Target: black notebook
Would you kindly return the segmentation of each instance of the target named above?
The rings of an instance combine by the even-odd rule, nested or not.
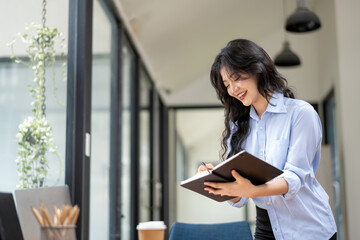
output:
[[[235,170],[242,176],[250,180],[254,185],[258,185],[263,184],[271,180],[282,173],[281,170],[250,154],[244,150],[234,155],[216,166],[211,170],[201,172],[181,182],[181,186],[196,192],[212,199],[220,202],[228,200],[235,197],[229,196],[223,196],[211,194],[204,190],[205,186],[204,183],[205,181],[214,182],[231,182],[236,180],[232,176],[231,171]]]

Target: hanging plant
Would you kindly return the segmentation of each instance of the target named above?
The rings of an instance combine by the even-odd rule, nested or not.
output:
[[[25,119],[23,123],[19,125],[19,130],[16,136],[18,141],[19,148],[18,149],[18,156],[16,160],[18,168],[18,173],[20,180],[18,188],[35,188],[44,186],[45,180],[48,174],[49,164],[46,155],[48,152],[52,153],[56,153],[56,146],[54,145],[53,138],[52,129],[45,117],[39,116],[30,116]]]
[[[60,42],[59,48],[65,48],[65,40],[60,32],[55,28],[51,29],[45,25],[45,17],[43,17],[43,25],[31,24],[25,28],[28,30],[32,30],[32,34],[19,34],[9,45],[13,53],[14,45],[20,38],[26,47],[27,58],[21,59],[12,55],[10,59],[14,59],[16,63],[21,63],[25,64],[32,69],[34,74],[33,83],[29,85],[29,93],[32,98],[31,107],[33,115],[26,118],[23,123],[19,125],[19,130],[16,136],[18,143],[18,156],[16,160],[18,168],[19,181],[18,188],[33,188],[45,186],[45,183],[49,168],[48,155],[50,153],[55,154],[57,150],[53,140],[53,135],[52,128],[46,118],[45,91],[45,75],[47,67],[52,66],[56,63],[56,56],[55,43]],[[65,56],[62,52],[59,56]],[[55,75],[52,76],[54,81]]]

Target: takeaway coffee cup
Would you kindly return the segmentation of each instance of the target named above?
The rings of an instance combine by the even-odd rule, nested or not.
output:
[[[137,227],[139,240],[164,240],[165,230],[166,230],[166,226],[163,221],[151,221],[147,222],[143,222],[139,223]]]

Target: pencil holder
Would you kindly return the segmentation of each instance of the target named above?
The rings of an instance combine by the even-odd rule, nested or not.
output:
[[[41,226],[41,240],[76,240],[75,234],[75,230],[76,226],[74,225],[67,225],[63,226]]]

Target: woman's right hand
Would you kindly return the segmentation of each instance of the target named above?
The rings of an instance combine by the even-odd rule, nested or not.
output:
[[[215,167],[210,163],[208,163],[207,162],[206,167],[204,165],[200,165],[198,169],[198,173],[209,170],[211,170]]]
[[[197,174],[198,173],[205,171],[210,170],[211,170],[215,167],[210,163],[208,163],[207,165],[206,163],[206,168],[203,164],[199,166]],[[241,197],[236,197],[229,200],[230,201],[235,203],[239,201],[240,201]]]

